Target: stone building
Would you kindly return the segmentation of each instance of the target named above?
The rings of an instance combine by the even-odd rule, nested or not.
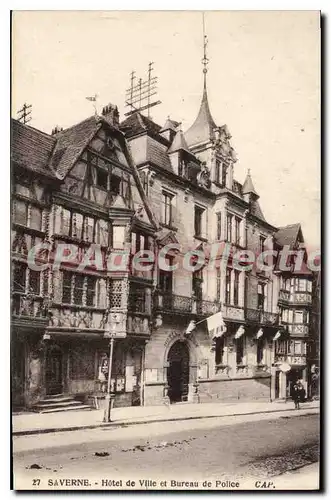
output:
[[[312,275],[308,267],[295,273],[293,261],[290,270],[283,272],[277,265],[264,269],[254,264],[249,270],[239,270],[234,258],[236,251],[250,250],[257,258],[261,251],[304,248],[304,242],[300,224],[277,228],[266,221],[249,171],[243,185],[235,180],[236,156],[227,125],[218,126],[210,114],[205,71],[203,93],[197,118],[187,131],[183,132],[179,123],[169,118],[162,127],[137,111],[120,123],[117,108],[111,105],[105,107],[101,116],[93,116],[65,130],[56,130],[50,135],[13,120],[12,129],[12,224],[12,382],[14,406],[42,409],[91,403],[93,397],[103,393],[109,367],[109,335],[116,335],[111,373],[111,390],[116,394],[115,405],[154,405],[164,402],[272,399],[288,397],[291,382],[300,376],[308,388],[310,368],[309,349],[311,334],[310,322]],[[93,244],[99,245],[103,264],[126,251],[130,253],[130,265],[125,268],[99,266]],[[207,318],[220,311],[227,331],[215,337],[207,328]],[[153,252],[156,265],[136,267],[132,263],[133,255],[142,250]],[[34,253],[36,268],[27,265],[28,254],[39,243],[46,247]],[[216,242],[218,248],[229,249],[227,258],[212,250]],[[171,269],[158,266],[161,257]],[[191,270],[182,265],[185,259]]]

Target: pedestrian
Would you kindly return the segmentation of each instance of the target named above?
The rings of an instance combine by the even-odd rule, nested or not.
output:
[[[298,385],[299,395],[299,401],[303,403],[305,401],[306,393],[303,384],[301,380],[298,380],[297,385]]]
[[[291,391],[291,395],[292,399],[293,400],[295,405],[295,409],[300,409],[300,404],[299,406],[301,395],[301,391],[297,382],[295,382],[292,387]]]

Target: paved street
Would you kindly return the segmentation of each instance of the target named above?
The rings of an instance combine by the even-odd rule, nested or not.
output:
[[[14,437],[14,470],[17,488],[24,483],[30,489],[34,478],[40,479],[40,487],[49,487],[48,481],[63,478],[88,478],[91,488],[112,487],[111,481],[144,479],[149,480],[197,481],[210,480],[225,484],[227,480],[240,481],[240,487],[244,487],[247,479],[252,477],[251,485],[267,477],[269,488],[282,489],[282,480],[286,481],[286,488],[302,485],[301,476],[294,471],[318,461],[319,415],[304,415],[292,416],[284,413],[230,417],[221,420],[217,418],[144,424],[122,428],[103,428],[50,434]],[[316,488],[318,469],[315,464],[310,472],[310,488]],[[272,479],[282,474],[278,479]],[[179,482],[175,487],[181,487]]]

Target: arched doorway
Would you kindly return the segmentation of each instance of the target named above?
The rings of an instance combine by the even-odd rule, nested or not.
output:
[[[168,357],[167,380],[169,389],[168,390],[168,395],[171,403],[187,401],[189,381],[189,350],[186,342],[180,341],[176,341],[169,350]]]

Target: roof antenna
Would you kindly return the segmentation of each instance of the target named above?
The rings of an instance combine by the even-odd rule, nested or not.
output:
[[[203,31],[203,57],[202,62],[203,66],[204,82],[204,88],[206,88],[206,75],[208,70],[207,67],[209,60],[207,57],[207,48],[208,40],[207,36],[205,32],[205,13],[203,12],[202,11]]]

